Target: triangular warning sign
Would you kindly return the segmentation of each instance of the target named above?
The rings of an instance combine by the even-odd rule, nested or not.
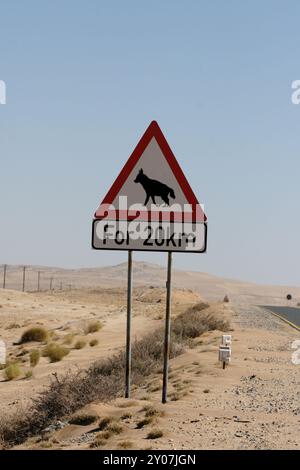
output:
[[[139,142],[97,210],[94,217],[98,219],[105,217],[121,220],[131,220],[138,216],[140,220],[162,220],[167,216],[179,221],[183,217],[193,222],[206,222],[206,216],[177,161],[162,132],[156,121],[152,121]]]

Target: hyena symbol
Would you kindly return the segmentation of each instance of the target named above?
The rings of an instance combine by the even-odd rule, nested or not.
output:
[[[146,206],[148,202],[150,197],[155,205],[156,203],[155,196],[159,196],[169,206],[169,196],[175,200],[175,195],[173,189],[162,183],[156,180],[150,178],[144,174],[143,169],[140,170],[134,181],[136,183],[140,183],[145,191],[146,195],[146,199],[144,205]]]

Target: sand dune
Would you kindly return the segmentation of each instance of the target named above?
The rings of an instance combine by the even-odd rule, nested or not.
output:
[[[300,300],[300,286],[281,286],[263,285],[218,277],[205,273],[190,271],[174,270],[173,277],[174,287],[189,289],[199,293],[203,298],[213,301],[221,300],[226,294],[232,300],[254,304],[263,304],[286,305],[286,296],[289,292],[294,297],[290,305],[296,305]],[[38,270],[41,274],[40,286],[42,290],[49,290],[51,277],[53,289],[59,290],[62,286],[63,290],[86,287],[125,287],[127,264],[122,263],[114,266],[94,268],[69,269],[41,266],[28,266],[26,270],[26,290],[32,291],[37,289],[37,282]],[[158,265],[144,262],[133,262],[133,277],[135,286],[147,286],[164,287],[166,280],[166,268]],[[10,288],[20,290],[22,286],[22,266],[8,266],[6,285]]]

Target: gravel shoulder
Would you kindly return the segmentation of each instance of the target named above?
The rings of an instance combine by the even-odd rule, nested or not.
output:
[[[216,347],[213,353],[206,353],[204,373],[195,385],[192,396],[175,416],[169,418],[170,428],[174,437],[173,444],[176,448],[213,449],[298,449],[300,445],[300,366],[292,363],[292,344],[295,339],[300,339],[300,334],[262,308],[246,305],[235,305],[231,313],[233,330],[232,361],[229,367],[223,372],[216,364]],[[175,437],[179,429],[181,438]],[[206,389],[210,392],[202,394]],[[172,403],[171,408],[176,409]]]

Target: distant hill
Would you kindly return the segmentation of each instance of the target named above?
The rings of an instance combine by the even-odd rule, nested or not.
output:
[[[223,278],[200,272],[178,270],[174,270],[173,277],[173,287],[195,290],[204,298],[211,301],[222,300],[226,294],[230,300],[255,304],[260,304],[287,305],[286,296],[288,292],[293,298],[289,305],[293,306],[300,301],[300,287],[295,287],[264,285]],[[52,277],[52,286],[55,290],[60,289],[80,288],[97,286],[114,287],[126,287],[127,263],[122,263],[114,266],[94,268],[68,269],[44,266],[27,266],[26,271],[26,281],[25,290],[30,291],[37,289],[38,270],[40,274],[40,289],[49,291],[50,281]],[[147,286],[164,287],[166,280],[166,268],[159,265],[137,261],[133,265],[133,271],[134,285],[138,286],[143,285]],[[22,290],[22,266],[8,266],[7,270],[6,287],[11,289]],[[0,270],[0,287],[2,287],[2,274]]]

